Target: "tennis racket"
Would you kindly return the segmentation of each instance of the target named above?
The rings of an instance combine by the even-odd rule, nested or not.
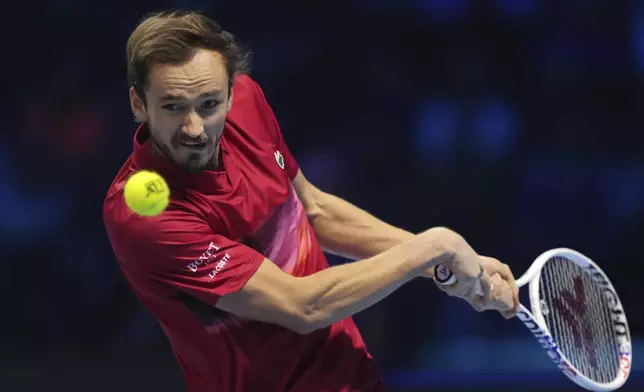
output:
[[[632,350],[630,333],[624,310],[615,289],[603,271],[589,257],[570,249],[558,248],[543,252],[516,283],[519,288],[528,285],[531,311],[521,303],[517,316],[535,337],[559,369],[576,384],[590,391],[612,391],[621,387],[628,379],[632,361]],[[448,268],[438,264],[435,268],[435,280],[440,284],[449,285],[456,283],[456,278]]]

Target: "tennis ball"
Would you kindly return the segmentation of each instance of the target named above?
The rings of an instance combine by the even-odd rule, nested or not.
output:
[[[136,172],[128,178],[124,188],[124,196],[126,203],[131,210],[142,216],[150,217],[159,215],[166,209],[169,203],[169,197],[170,193],[169,188],[165,180],[158,173],[142,170]]]

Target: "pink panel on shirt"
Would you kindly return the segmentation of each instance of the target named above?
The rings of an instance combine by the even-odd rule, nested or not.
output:
[[[255,249],[271,260],[285,272],[292,273],[298,261],[298,255],[301,247],[306,245],[310,240],[310,235],[305,210],[294,189],[290,186],[289,194],[285,203],[278,208],[276,208],[274,213],[252,237],[251,241]],[[303,231],[305,235],[304,238],[300,235]]]

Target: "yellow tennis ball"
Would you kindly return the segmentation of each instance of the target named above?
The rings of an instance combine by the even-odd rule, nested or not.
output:
[[[126,203],[131,210],[140,215],[148,217],[160,215],[168,206],[170,193],[169,188],[165,180],[158,173],[142,170],[135,173],[128,178],[124,188],[124,196]]]

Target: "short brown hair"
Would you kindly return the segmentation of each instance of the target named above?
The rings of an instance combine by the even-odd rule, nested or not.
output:
[[[145,100],[145,91],[148,82],[149,72],[154,64],[181,64],[191,59],[197,49],[207,49],[221,53],[224,59],[229,78],[229,89],[232,85],[235,75],[248,73],[250,65],[250,52],[244,51],[235,40],[232,34],[224,30],[214,21],[201,13],[192,11],[170,11],[151,14],[145,17],[138,25],[129,37],[126,47],[128,84],[134,88],[141,99]]]

